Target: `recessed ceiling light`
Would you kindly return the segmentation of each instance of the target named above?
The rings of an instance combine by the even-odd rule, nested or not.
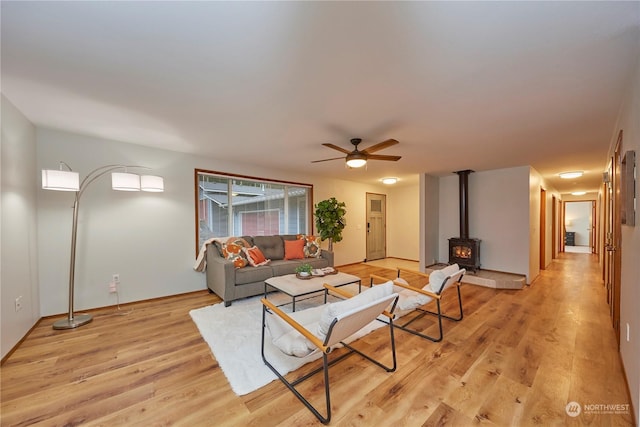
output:
[[[573,171],[571,172],[564,172],[559,174],[560,178],[567,179],[577,178],[582,176],[584,172],[580,171]]]
[[[382,181],[382,183],[387,184],[389,185],[394,184],[398,181],[398,179],[394,177],[387,177],[389,178],[384,178],[380,181]]]
[[[581,196],[586,194],[586,192],[584,191],[579,191],[575,192],[570,193],[575,196]]]

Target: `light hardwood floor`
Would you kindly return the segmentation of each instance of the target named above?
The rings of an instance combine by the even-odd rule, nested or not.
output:
[[[397,329],[398,370],[389,374],[353,355],[331,368],[333,425],[400,426],[441,425],[569,425],[630,426],[634,422],[630,411],[620,414],[581,414],[573,419],[564,412],[569,401],[585,404],[630,404],[597,264],[593,255],[563,254],[529,287],[522,290],[498,290],[463,284],[462,289],[465,318],[457,323],[445,321],[445,339],[435,344]],[[122,307],[130,314],[117,313],[112,309],[96,310],[93,323],[71,331],[52,331],[53,318],[43,320],[1,367],[1,426],[38,425],[48,426],[99,425],[104,426],[139,425],[230,426],[317,425],[317,421],[282,384],[276,381],[246,396],[236,397],[187,312],[220,300],[204,291]],[[383,357],[388,355],[382,344],[388,337],[383,328],[364,337],[360,342]],[[372,273],[393,277],[393,270],[359,264],[340,269],[365,278]],[[302,390],[316,394],[322,405],[321,375],[305,383]],[[428,317],[422,325],[433,332],[434,322]]]

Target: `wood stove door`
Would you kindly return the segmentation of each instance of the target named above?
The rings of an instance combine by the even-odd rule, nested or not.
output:
[[[386,196],[383,194],[366,193],[367,213],[367,226],[366,230],[367,236],[366,258],[368,261],[385,258],[386,254]]]

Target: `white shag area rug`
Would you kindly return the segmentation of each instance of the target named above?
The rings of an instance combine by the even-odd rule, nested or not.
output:
[[[233,391],[238,395],[245,395],[266,385],[277,378],[264,363],[261,356],[261,332],[262,312],[261,295],[233,302],[231,306],[226,307],[221,303],[190,311],[191,316],[230,384]],[[271,344],[271,339],[267,329],[265,337],[265,355],[272,365],[283,375],[321,357],[321,353],[316,351],[303,358],[288,356]],[[306,307],[317,306],[323,304],[323,295],[296,301],[296,311],[302,310]],[[357,339],[386,324],[375,320],[351,337],[348,342]],[[282,293],[270,294],[268,298],[279,305],[292,299]],[[291,312],[291,304],[279,308],[286,312]],[[338,301],[330,296],[329,301]]]

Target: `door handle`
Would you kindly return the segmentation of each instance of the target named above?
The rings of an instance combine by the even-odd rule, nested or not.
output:
[[[611,245],[608,245],[604,248],[608,251],[610,252],[614,252],[618,249],[616,247]]]

